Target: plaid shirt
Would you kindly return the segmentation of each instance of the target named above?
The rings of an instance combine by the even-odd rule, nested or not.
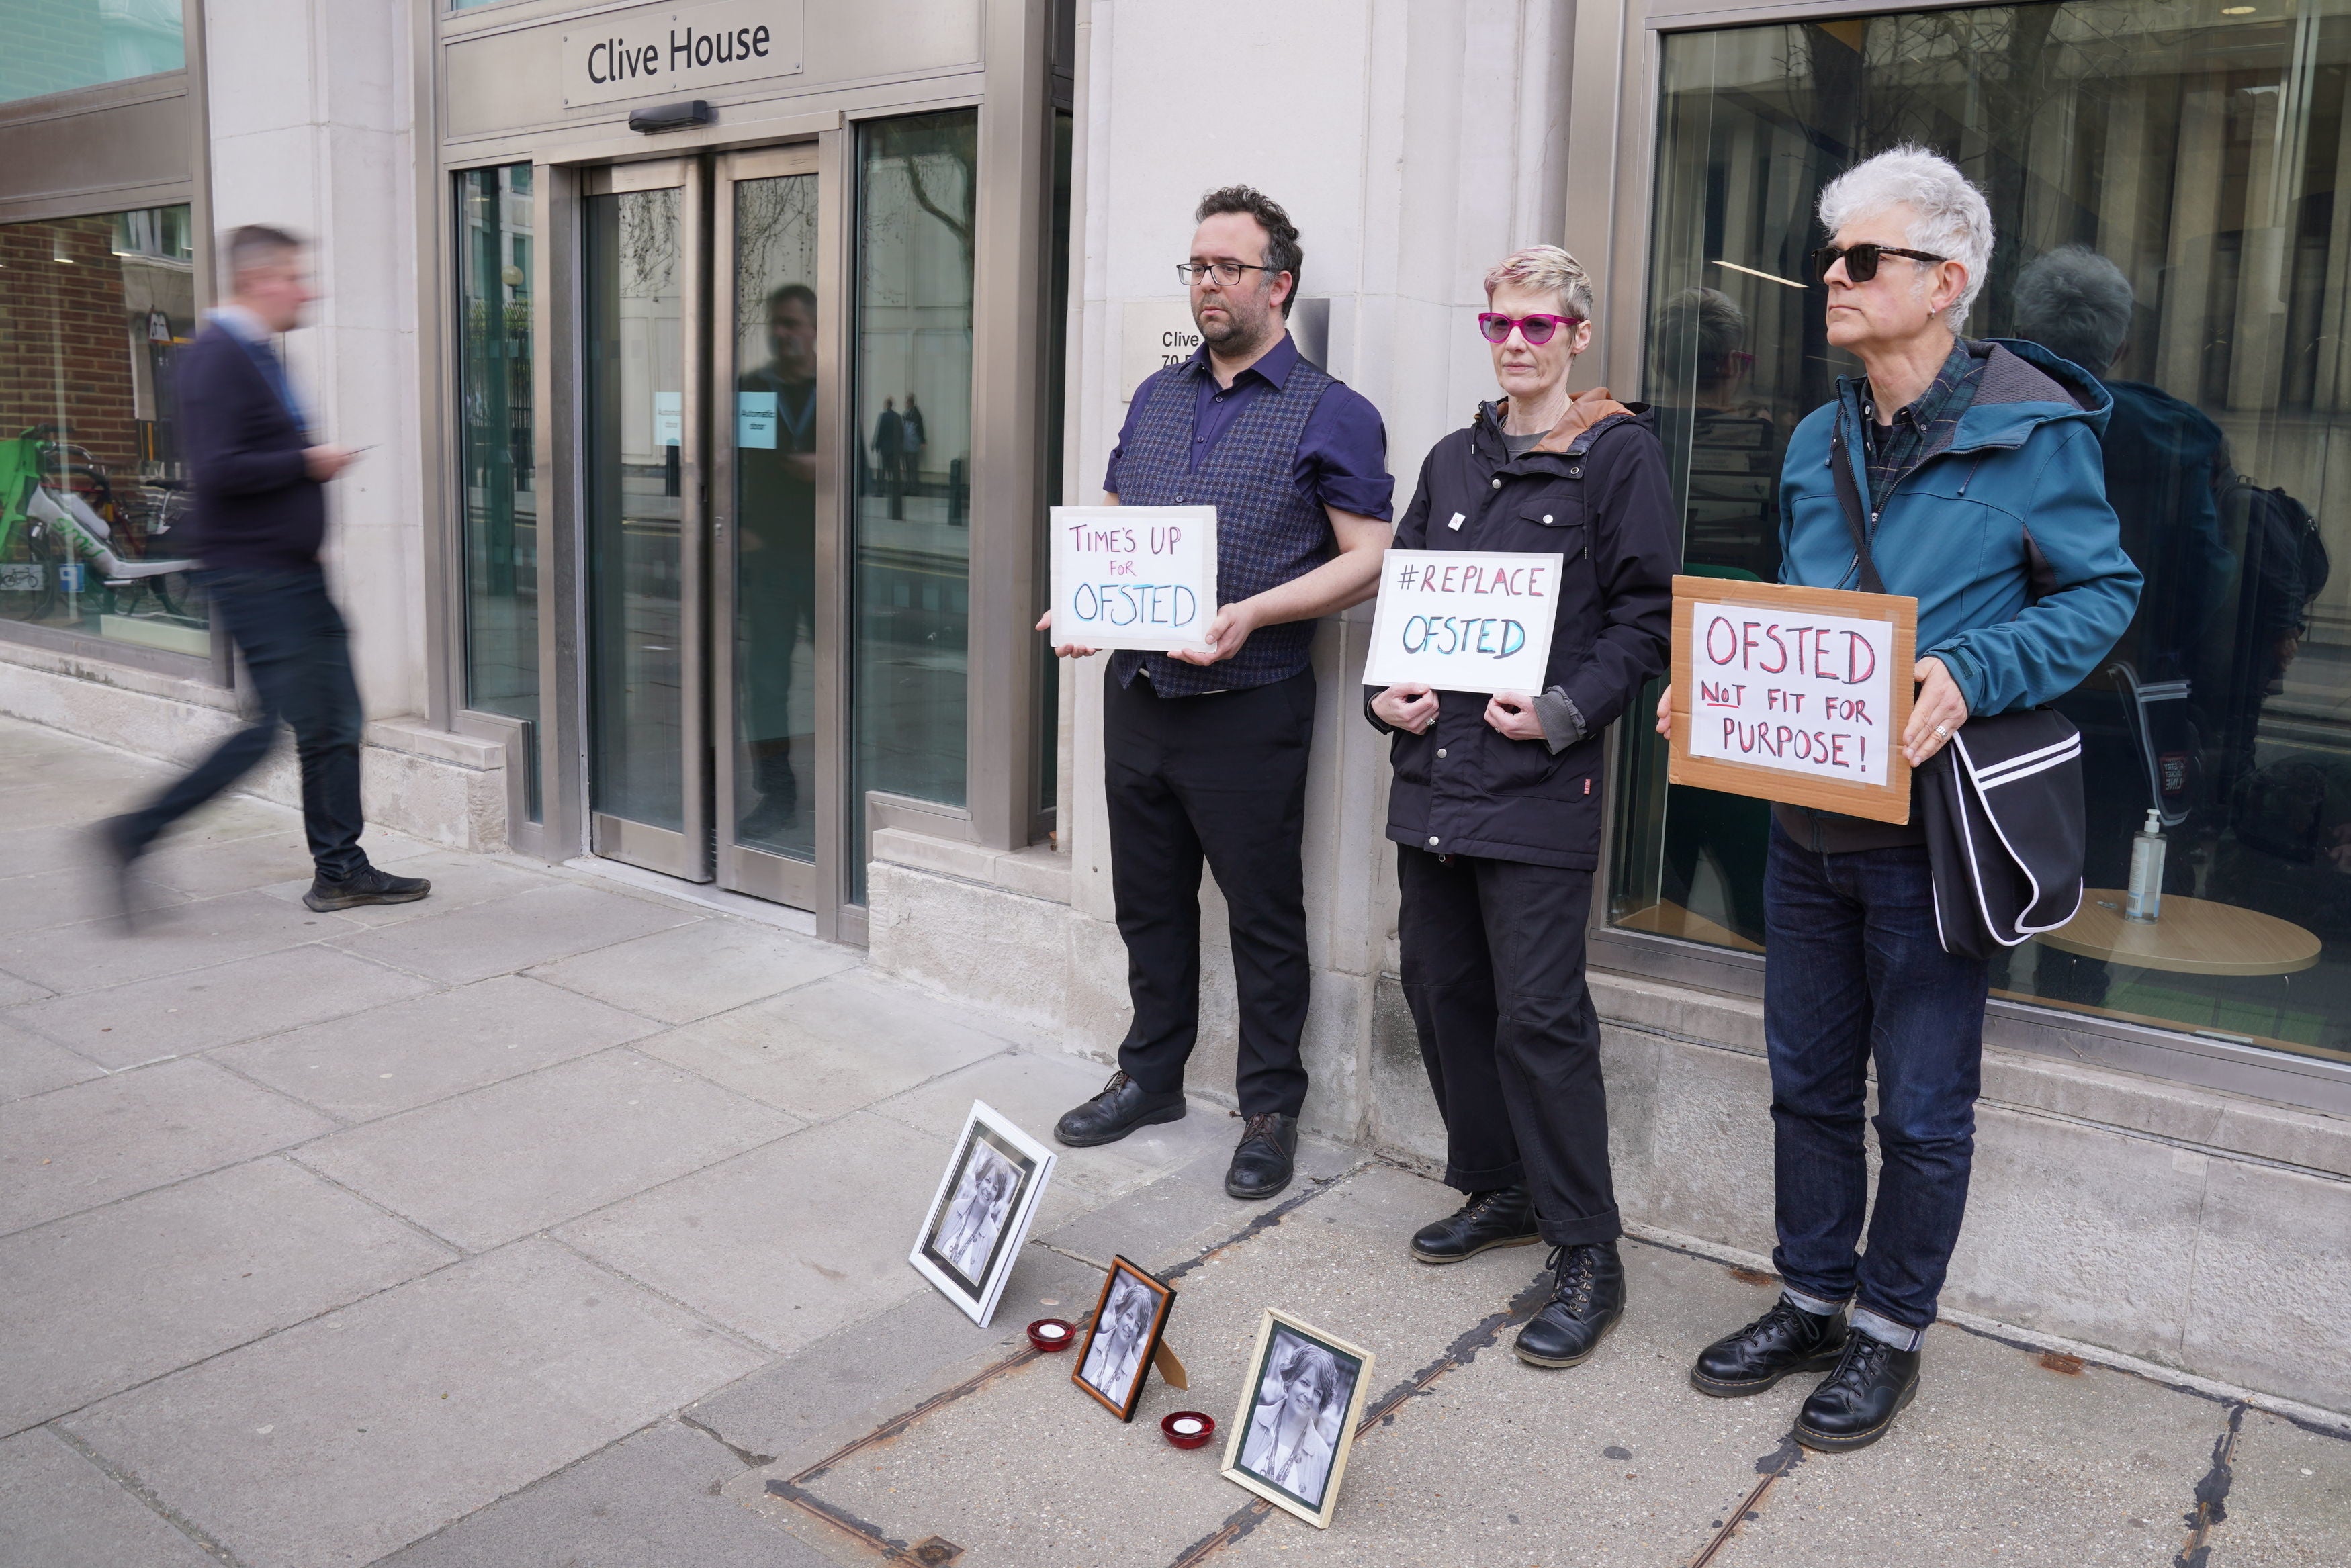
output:
[[[1873,516],[1883,508],[1895,485],[1952,440],[1959,423],[1972,404],[1985,361],[1963,337],[1956,345],[1933,381],[1916,400],[1895,411],[1889,426],[1878,424],[1873,393],[1865,382],[1863,392],[1863,441],[1870,489],[1870,507]]]

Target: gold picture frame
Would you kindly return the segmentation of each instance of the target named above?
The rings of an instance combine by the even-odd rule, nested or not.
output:
[[[1374,1359],[1372,1354],[1270,1307],[1261,1321],[1240,1403],[1229,1433],[1221,1472],[1226,1479],[1322,1530],[1330,1522],[1367,1395]]]

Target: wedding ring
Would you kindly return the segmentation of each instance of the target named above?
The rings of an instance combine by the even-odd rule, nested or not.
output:
[[[1949,732],[1947,726],[1938,724],[1934,728],[1932,732],[1937,739],[1947,739]]]

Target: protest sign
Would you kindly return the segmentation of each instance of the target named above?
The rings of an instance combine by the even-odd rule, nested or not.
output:
[[[1561,555],[1390,549],[1384,553],[1364,680],[1378,687],[1413,681],[1441,690],[1492,693],[1508,691],[1535,693],[1541,691],[1557,610],[1563,558]]]
[[[1050,509],[1052,641],[1094,648],[1157,650],[1203,647],[1217,609],[1217,517],[1213,506],[1058,506]]]
[[[1671,666],[1674,702],[1668,780],[1897,824],[1909,820],[1909,770],[1899,745],[1912,706],[1917,600],[1905,597],[1678,576],[1675,579]]]

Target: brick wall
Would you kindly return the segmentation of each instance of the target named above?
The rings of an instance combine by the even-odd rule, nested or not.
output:
[[[110,214],[0,227],[0,435],[13,439],[29,426],[54,423],[122,484],[137,479],[141,456],[130,335],[120,265],[112,251],[113,220]],[[55,260],[59,239],[71,265]]]

